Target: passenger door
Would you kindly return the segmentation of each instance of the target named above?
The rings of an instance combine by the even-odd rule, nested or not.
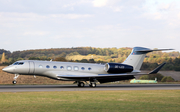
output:
[[[33,74],[35,70],[35,65],[33,61],[29,61],[29,74]]]

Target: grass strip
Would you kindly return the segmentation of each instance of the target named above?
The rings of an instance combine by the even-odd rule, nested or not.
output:
[[[180,90],[148,90],[126,91],[122,90],[124,91],[71,91],[49,92],[24,92],[10,93],[6,92],[0,93],[0,112],[8,112],[12,111],[25,112],[23,111],[30,112],[41,112],[41,111],[45,112],[54,111],[52,112],[68,111],[79,112],[83,111],[89,112],[94,111],[99,112],[103,111],[104,112],[108,112],[110,111],[117,112],[121,111],[126,112],[132,111],[139,112],[145,112],[143,111],[150,112],[150,111],[157,112],[178,112],[180,109]]]

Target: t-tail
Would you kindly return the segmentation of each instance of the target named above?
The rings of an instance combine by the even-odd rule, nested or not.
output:
[[[155,49],[153,50],[148,48],[140,47],[134,47],[132,50],[132,51],[128,57],[123,63],[124,64],[130,65],[133,66],[134,70],[134,72],[139,72],[140,69],[142,65],[144,59],[147,53],[155,51],[159,51],[170,50],[174,50],[172,49]]]

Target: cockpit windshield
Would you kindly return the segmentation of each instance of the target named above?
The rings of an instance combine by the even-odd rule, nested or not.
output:
[[[23,65],[25,63],[23,62],[16,62],[12,65]]]

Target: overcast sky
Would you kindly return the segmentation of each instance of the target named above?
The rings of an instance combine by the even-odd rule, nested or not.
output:
[[[124,47],[130,47],[141,46],[151,48],[172,48],[177,49],[174,51],[180,51],[180,0],[0,0],[0,49],[4,49],[12,51],[32,49],[57,48],[85,47],[87,46],[104,48],[111,47],[115,47],[119,48]]]

